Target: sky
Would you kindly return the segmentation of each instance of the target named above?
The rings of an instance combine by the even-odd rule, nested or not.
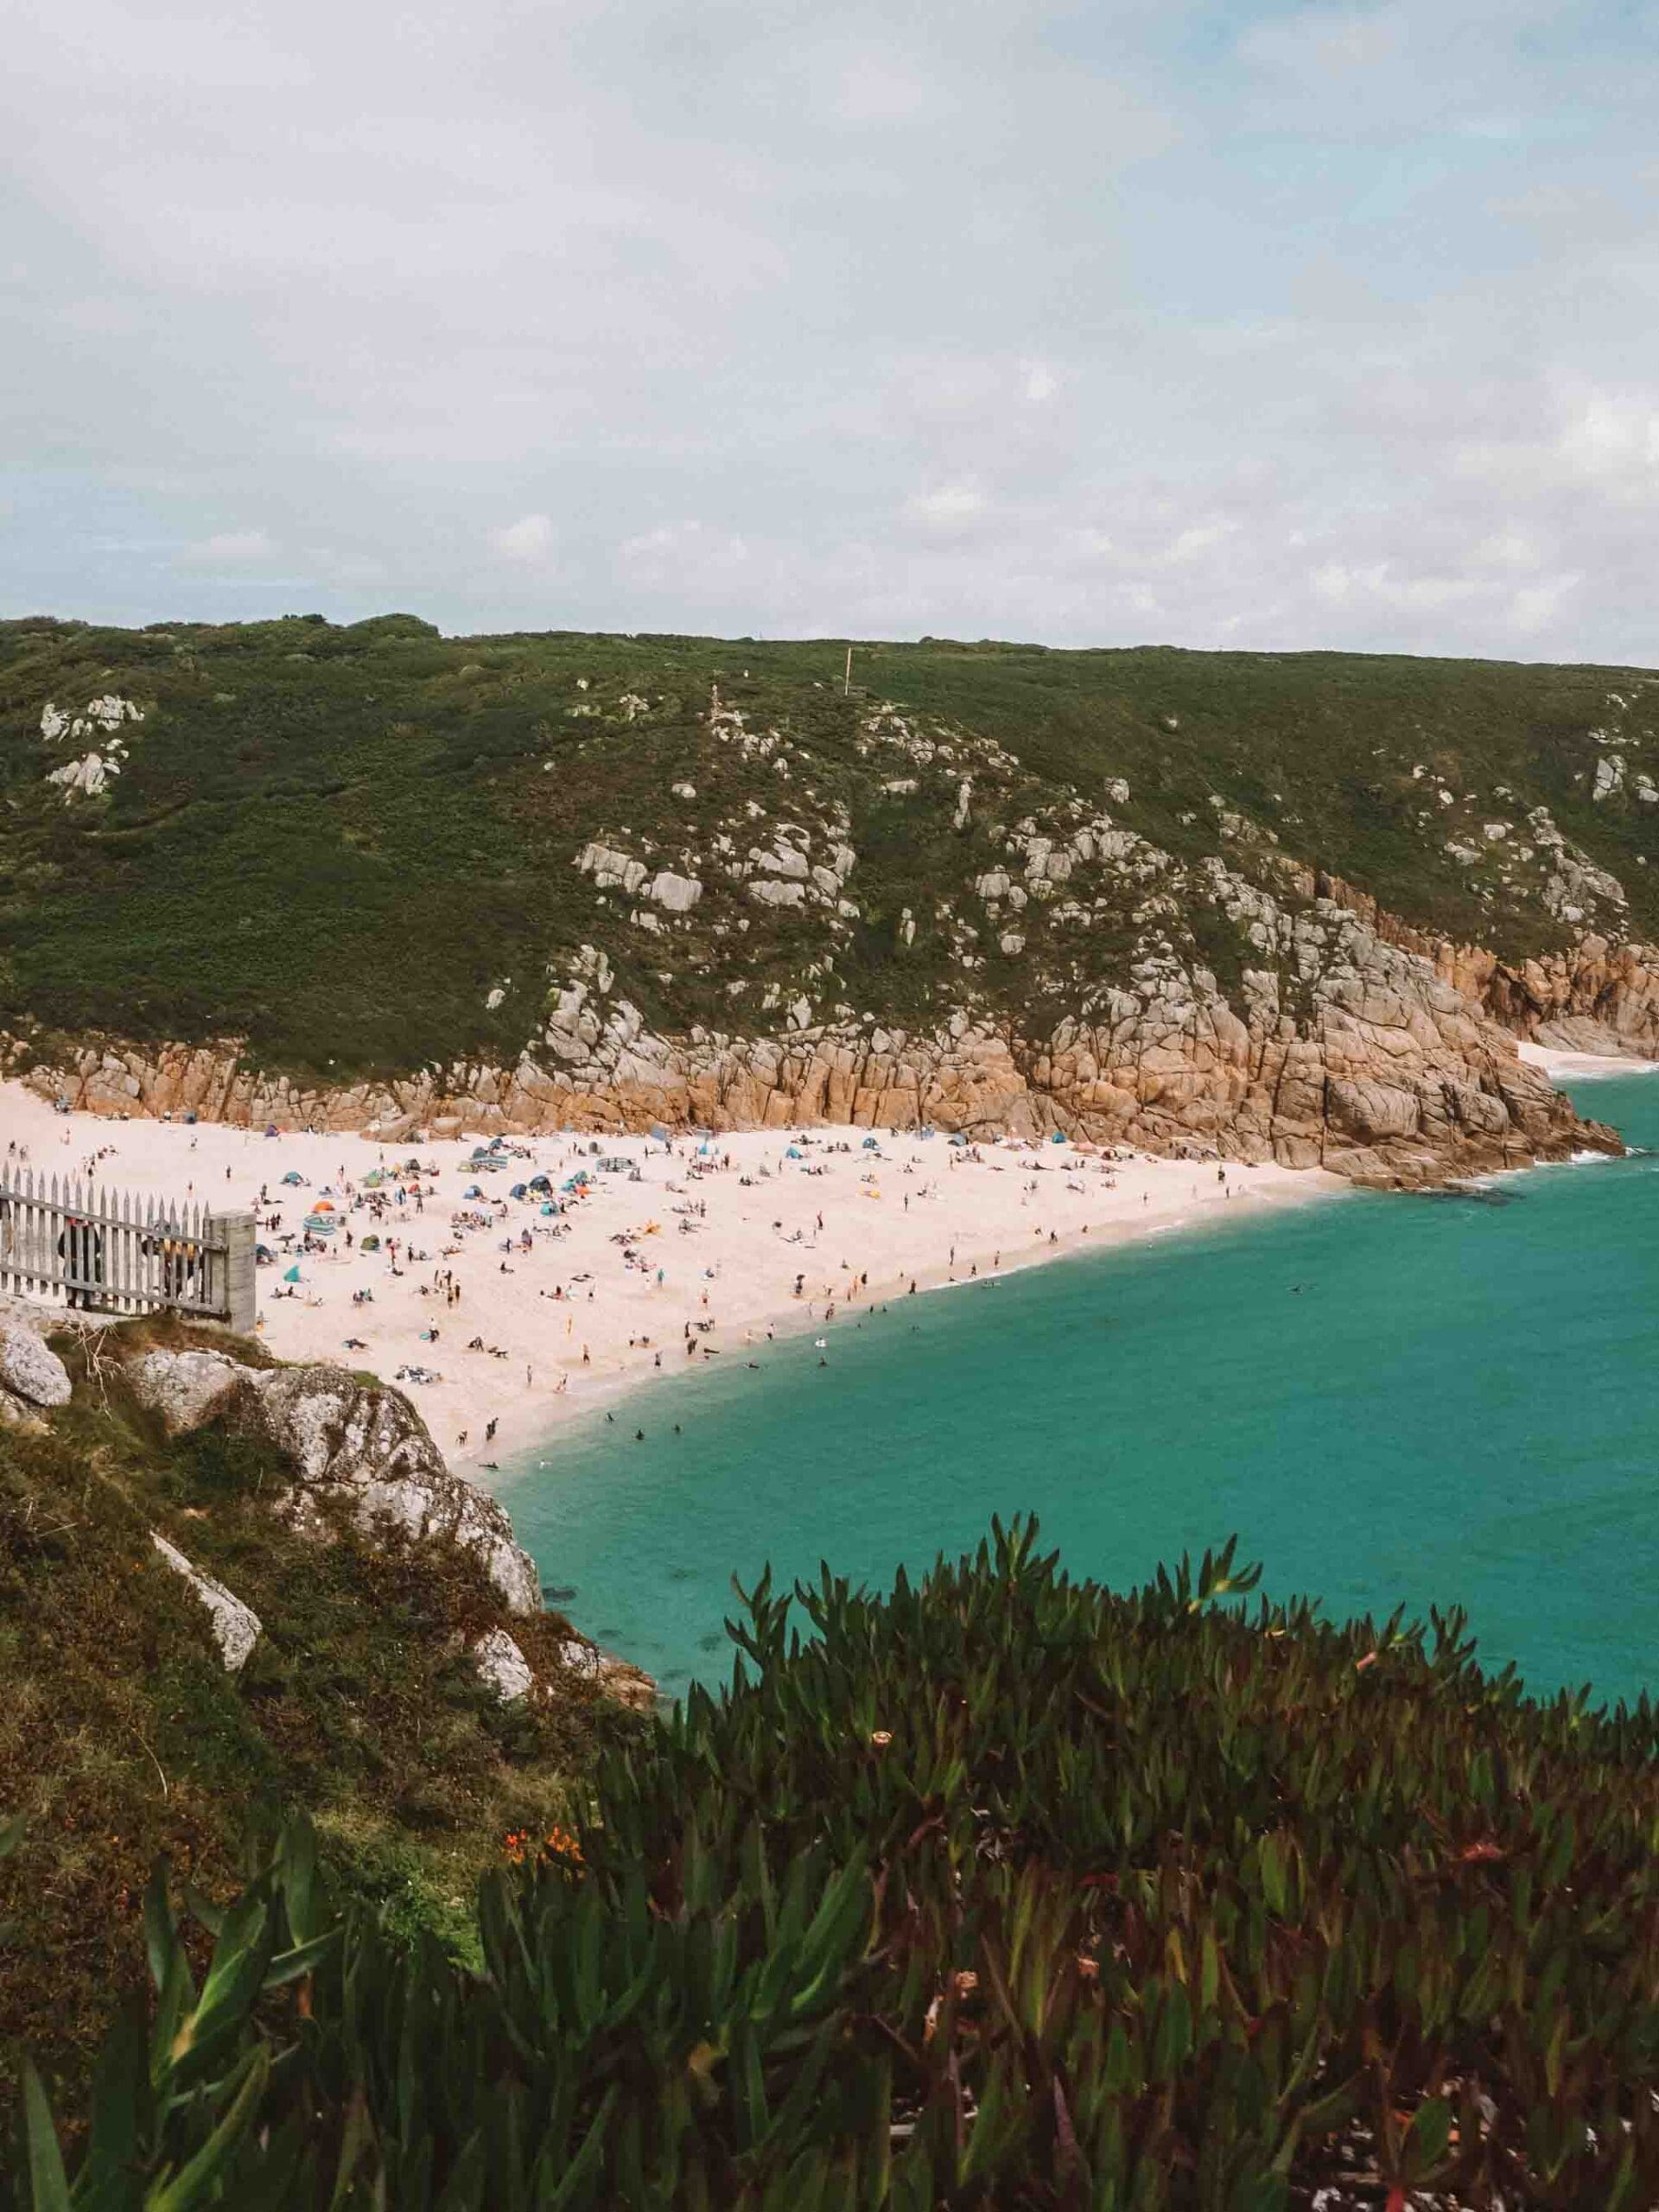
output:
[[[1659,663],[1655,551],[1659,509],[1659,0],[1387,0],[1380,6],[1030,0],[62,0],[13,15],[0,87],[0,611],[135,622],[414,611],[451,632],[541,627],[1404,652]]]

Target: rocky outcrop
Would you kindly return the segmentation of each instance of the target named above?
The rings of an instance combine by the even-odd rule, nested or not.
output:
[[[151,1543],[168,1566],[190,1585],[210,1617],[212,1630],[227,1672],[238,1672],[251,1652],[263,1630],[258,1616],[221,1584],[195,1567],[181,1552],[165,1538],[152,1530]]]
[[[1405,943],[1330,887],[1274,944],[1273,964],[1246,970],[1230,999],[1169,964],[1144,962],[1128,988],[1100,989],[1088,1014],[1061,1019],[1041,1038],[957,1012],[926,1033],[837,1022],[755,1037],[694,1031],[683,1039],[652,1035],[626,1001],[600,988],[553,1013],[544,1056],[525,1055],[513,1069],[463,1065],[392,1084],[317,1093],[238,1069],[232,1046],[145,1055],[89,1048],[71,1070],[35,1070],[29,1080],[92,1110],[199,1114],[240,1123],[357,1128],[390,1142],[426,1128],[441,1134],[851,1124],[1070,1135],[1172,1153],[1318,1166],[1364,1182],[1408,1185],[1618,1144],[1611,1133],[1584,1122],[1541,1074],[1520,1062],[1511,1036],[1482,1002],[1494,981],[1440,957],[1429,940]]]
[[[42,1429],[42,1410],[69,1403],[68,1370],[43,1338],[26,1321],[0,1313],[0,1426],[11,1429]]]
[[[574,1635],[564,1639],[556,1649],[562,1668],[620,1703],[639,1710],[649,1710],[657,1700],[657,1684],[639,1669]],[[469,1648],[480,1680],[504,1702],[515,1702],[530,1695],[536,1688],[536,1673],[518,1642],[504,1630],[496,1627],[476,1638]]]
[[[658,1693],[655,1680],[632,1663],[576,1637],[566,1637],[558,1652],[563,1665],[580,1677],[591,1681],[620,1703],[646,1711],[655,1703]]]
[[[303,1521],[317,1522],[321,1503],[342,1498],[365,1527],[390,1520],[416,1536],[446,1535],[477,1557],[512,1609],[527,1612],[540,1610],[539,1581],[534,1562],[516,1543],[506,1512],[493,1499],[448,1469],[417,1412],[400,1393],[331,1366],[314,1365],[257,1370],[218,1352],[153,1351],[135,1358],[125,1371],[136,1397],[176,1434],[221,1416],[263,1436],[290,1463],[296,1477],[288,1507]]]
[[[158,1415],[168,1437],[188,1433],[204,1425],[238,1389],[252,1379],[252,1371],[223,1354],[203,1351],[156,1351],[139,1356],[127,1363],[126,1373],[130,1386],[146,1409]]]
[[[1490,961],[1481,955],[1466,953],[1454,965],[1498,1021],[1514,1033],[1556,1049],[1659,1058],[1659,946],[1618,942],[1591,935],[1565,950],[1512,963]]]
[[[25,1408],[51,1408],[67,1403],[73,1392],[67,1370],[39,1334],[22,1322],[0,1319],[0,1397],[8,1396]]]
[[[480,1680],[504,1702],[514,1702],[528,1695],[534,1685],[534,1673],[517,1643],[503,1630],[495,1627],[476,1639],[470,1647]]]

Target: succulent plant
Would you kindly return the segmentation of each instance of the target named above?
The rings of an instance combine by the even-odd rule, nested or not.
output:
[[[1287,2212],[1326,2187],[1344,2206],[1642,2207],[1659,2200],[1659,1774],[1652,1707],[1598,1711],[1585,1694],[1531,1700],[1512,1673],[1483,1674],[1459,1613],[1332,1624],[1311,1605],[1265,1603],[1230,1544],[1125,1596],[1069,1577],[1023,1522],[880,1595],[832,1576],[779,1595],[766,1575],[742,1599],[732,1681],[717,1696],[700,1690],[601,1763],[581,1828],[532,1852],[521,1834],[480,1892],[480,1974],[425,1942],[411,1955],[363,1911],[335,1912],[302,1825],[232,1910],[205,1916],[215,1948],[199,1992],[161,1873],[145,1902],[155,2005],[111,2031],[73,2181],[36,2083],[0,2206],[105,2212],[133,2207],[658,2208],[1051,2207]]]

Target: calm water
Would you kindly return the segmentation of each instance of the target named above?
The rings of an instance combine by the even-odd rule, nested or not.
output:
[[[504,1469],[501,1493],[549,1585],[575,1586],[567,1608],[587,1631],[651,1669],[670,1692],[727,1673],[730,1573],[810,1574],[823,1557],[840,1573],[875,1581],[976,1542],[994,1514],[1034,1510],[1073,1570],[1123,1583],[1236,1530],[1275,1593],[1317,1593],[1334,1612],[1463,1602],[1489,1664],[1513,1659],[1540,1689],[1589,1680],[1607,1697],[1659,1682],[1659,1157],[1535,1171],[1477,1196],[1399,1199],[1360,1193],[1274,1217],[1043,1267],[1000,1283],[904,1301],[859,1328],[836,1325],[824,1369],[809,1337],[766,1349],[761,1375],[740,1365],[652,1385],[617,1412]],[[1581,1108],[1659,1149],[1659,1075],[1580,1086]]]

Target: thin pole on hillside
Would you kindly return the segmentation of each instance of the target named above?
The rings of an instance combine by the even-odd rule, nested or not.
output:
[[[843,689],[843,696],[849,696],[850,690],[850,680],[853,654],[853,649],[850,643],[847,648]]]

